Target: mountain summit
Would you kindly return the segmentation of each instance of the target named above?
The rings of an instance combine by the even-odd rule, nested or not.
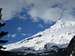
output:
[[[4,45],[4,47],[6,47],[5,51],[9,51],[13,50],[18,51],[25,51],[27,47],[29,50],[37,50],[35,51],[47,49],[48,50],[52,49],[53,46],[55,46],[59,48],[63,48],[67,47],[71,40],[75,34],[75,21],[67,20],[59,20],[55,23],[57,24],[55,24],[49,28],[44,30],[44,31],[38,33],[30,37],[24,39],[18,42],[9,44],[8,45]]]

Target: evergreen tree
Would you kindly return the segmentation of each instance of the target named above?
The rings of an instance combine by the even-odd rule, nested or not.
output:
[[[67,56],[71,56],[69,55],[75,56],[75,35],[70,42],[67,48]]]
[[[9,41],[6,40],[1,40],[1,38],[3,38],[6,34],[7,36],[8,32],[2,31],[0,33],[0,50],[5,48],[1,45],[3,44]],[[2,23],[2,13],[1,15],[2,8],[0,8],[0,28],[6,25],[4,24],[6,23]]]

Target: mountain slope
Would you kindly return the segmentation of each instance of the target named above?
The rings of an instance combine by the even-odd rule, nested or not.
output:
[[[6,45],[3,45],[7,48],[4,50],[10,51],[16,49],[18,49],[15,51],[25,51],[26,48],[29,48],[37,51],[40,50],[44,50],[45,46],[47,50],[49,50],[54,46],[58,46],[56,47],[62,48],[67,47],[69,43],[75,34],[75,28],[74,30],[75,26],[75,21],[71,21],[67,20],[69,21],[65,20],[58,20],[55,25],[54,25],[47,29],[42,32],[40,32],[30,37],[15,43],[10,44]]]

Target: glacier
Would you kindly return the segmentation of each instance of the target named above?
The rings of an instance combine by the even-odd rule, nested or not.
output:
[[[49,28],[44,30],[44,31],[38,33],[30,37],[24,39],[18,42],[5,45],[3,46],[7,48],[3,50],[6,51],[10,51],[15,50],[15,52],[20,51],[21,51],[25,52],[26,50],[26,48],[30,48],[29,52],[32,52],[32,50],[39,51],[45,50],[45,46],[47,50],[51,50],[53,46],[57,46],[59,48],[64,48],[68,46],[71,40],[75,34],[75,21],[73,20],[65,20],[61,19],[57,21],[54,25]],[[27,51],[28,53],[28,50]]]

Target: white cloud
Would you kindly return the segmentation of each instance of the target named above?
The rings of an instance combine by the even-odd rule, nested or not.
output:
[[[60,18],[62,12],[63,11],[58,8],[50,8],[52,9],[48,9],[42,16],[39,16],[43,18],[43,19],[56,21],[57,20]]]
[[[14,37],[12,38],[16,37],[16,34],[12,34],[11,37]]]
[[[29,12],[30,15],[33,17],[34,20],[38,19],[36,17],[39,17],[45,21],[52,20],[52,21],[55,21],[58,20],[60,18],[61,14],[63,12],[63,15],[64,17],[70,17],[70,19],[75,19],[70,17],[71,14],[69,12],[71,12],[72,10],[70,9],[75,8],[75,0],[62,0],[61,2],[60,0],[30,0],[30,2],[27,0],[28,4],[33,3],[35,5],[32,8]],[[57,5],[57,7],[54,8],[52,8],[53,5]],[[63,10],[68,11],[68,12],[63,12]],[[67,15],[64,15],[66,13]],[[68,18],[65,18],[65,19],[68,19]],[[67,16],[68,15],[68,16]]]
[[[19,10],[22,6],[22,4],[20,0],[0,0],[0,8],[3,8],[2,13],[2,18],[5,19],[10,19],[12,15],[13,17],[14,13],[19,11]]]
[[[43,28],[45,27],[41,24],[38,25],[42,28]]]
[[[18,27],[17,30],[20,31],[22,30],[22,27]]]
[[[51,20],[54,21],[58,20],[63,10],[64,9],[61,9],[64,8],[66,8],[66,12],[67,10],[71,11],[68,9],[75,8],[75,0],[61,0],[63,1],[59,0],[0,0],[0,7],[4,8],[3,9],[2,11],[3,17],[1,18],[6,19],[10,19],[17,11],[18,13],[23,6],[25,8],[29,7],[32,9],[28,12],[33,18],[34,20],[38,19],[36,18],[39,17],[45,21]],[[51,8],[53,5],[58,5],[55,8]],[[62,5],[60,6],[58,6],[59,5]],[[60,8],[58,7],[63,7]],[[67,13],[67,14],[68,14],[69,13]],[[66,15],[65,14],[65,16],[66,16]]]
[[[20,33],[24,36],[26,36],[28,34],[22,33]]]
[[[35,0],[37,1],[32,0],[31,3],[35,4],[34,5],[34,6],[29,12],[29,13],[34,19],[34,20],[38,19],[35,17],[39,17],[46,21],[51,20],[55,21],[59,18],[62,11],[62,9],[58,8],[51,8],[51,6],[57,3],[60,3],[57,1],[59,0],[37,0],[39,1]],[[32,2],[32,1],[33,1],[34,2]],[[61,4],[59,4],[59,5],[60,5]]]

